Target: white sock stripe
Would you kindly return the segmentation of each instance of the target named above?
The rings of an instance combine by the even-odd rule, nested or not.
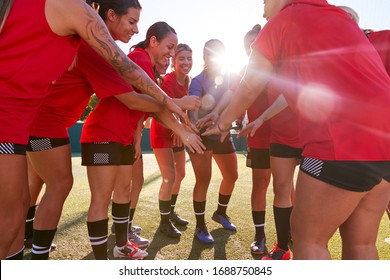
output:
[[[48,249],[44,250],[35,250],[33,247],[32,252],[33,253],[37,255],[40,254],[45,254],[50,252],[50,246]]]
[[[160,210],[160,214],[163,215],[169,215],[170,214],[170,210],[169,212],[161,212]]]
[[[26,222],[32,222],[36,219],[34,218],[30,218],[32,219],[26,219]]]
[[[97,241],[91,241],[90,239],[90,244],[93,246],[97,246],[108,242],[108,238],[103,239],[105,240]]]
[[[17,255],[25,249],[25,246],[23,245],[22,249],[15,253],[6,257],[6,259],[11,258]]]
[[[32,246],[33,249],[39,250],[49,248],[47,247],[39,246],[34,244]]]
[[[205,211],[200,213],[195,212],[195,214],[196,216],[205,215]]]
[[[107,235],[105,236],[95,237],[89,236],[89,239],[90,241],[104,239],[108,239]]]
[[[112,219],[115,220],[129,220],[129,216],[121,216],[123,217],[112,216]]]
[[[255,227],[263,227],[267,224],[265,223],[261,224],[255,224]]]
[[[130,222],[127,220],[114,220],[114,222],[113,220],[114,224],[124,224]]]
[[[229,205],[227,204],[223,204],[219,202],[218,203],[219,206],[227,207]]]

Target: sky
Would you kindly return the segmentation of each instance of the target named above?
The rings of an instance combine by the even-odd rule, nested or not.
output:
[[[179,43],[187,43],[193,50],[193,67],[190,75],[195,76],[201,72],[203,65],[203,49],[204,43],[210,39],[219,39],[225,44],[228,60],[226,63],[230,70],[237,72],[246,64],[247,58],[243,45],[243,37],[257,22],[263,26],[267,23],[263,16],[263,0],[198,0],[194,1],[182,0],[139,0],[143,8],[141,14],[139,25],[139,34],[134,35],[129,44],[118,43],[125,53],[128,53],[130,47],[140,41],[144,40],[147,29],[155,22],[160,21],[165,21],[175,29],[178,35]],[[360,15],[360,27],[377,30],[390,29],[390,0],[328,0],[329,4],[348,6],[354,9]]]

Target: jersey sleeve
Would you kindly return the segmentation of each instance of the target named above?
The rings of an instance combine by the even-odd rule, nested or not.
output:
[[[111,65],[107,62],[98,54],[90,47],[84,42],[80,47],[78,57],[78,66],[89,82],[95,93],[99,99],[124,93],[134,91],[133,87],[124,80],[122,78]]]

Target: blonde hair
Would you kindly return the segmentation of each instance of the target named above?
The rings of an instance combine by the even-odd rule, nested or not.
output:
[[[337,6],[341,9],[348,13],[354,21],[358,24],[359,24],[360,19],[358,13],[354,10],[351,8],[347,6]]]

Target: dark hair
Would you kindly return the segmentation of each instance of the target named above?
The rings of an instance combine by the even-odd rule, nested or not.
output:
[[[168,35],[171,33],[177,34],[174,28],[173,28],[165,22],[160,21],[153,24],[148,28],[146,35],[146,39],[131,47],[130,50],[132,50],[136,48],[140,48],[145,49],[149,46],[151,38],[152,36],[156,37],[157,41],[160,42]]]
[[[118,15],[124,15],[128,12],[127,11],[129,8],[142,9],[141,5],[138,0],[87,0],[87,3],[91,5],[94,3],[98,5],[99,7],[98,12],[102,19],[105,21],[107,17],[107,12],[111,9]]]
[[[208,52],[215,53],[223,52],[225,51],[225,47],[222,41],[218,39],[211,39],[207,41],[204,46],[204,52]]]
[[[179,53],[183,51],[188,51],[192,52],[192,50],[187,44],[179,43],[176,48],[175,51],[175,56]]]
[[[260,24],[256,24],[250,31],[248,31],[244,37],[244,47],[248,55],[249,55],[250,51],[250,45],[251,45],[253,41],[252,37],[254,38],[258,35],[262,28]]]

